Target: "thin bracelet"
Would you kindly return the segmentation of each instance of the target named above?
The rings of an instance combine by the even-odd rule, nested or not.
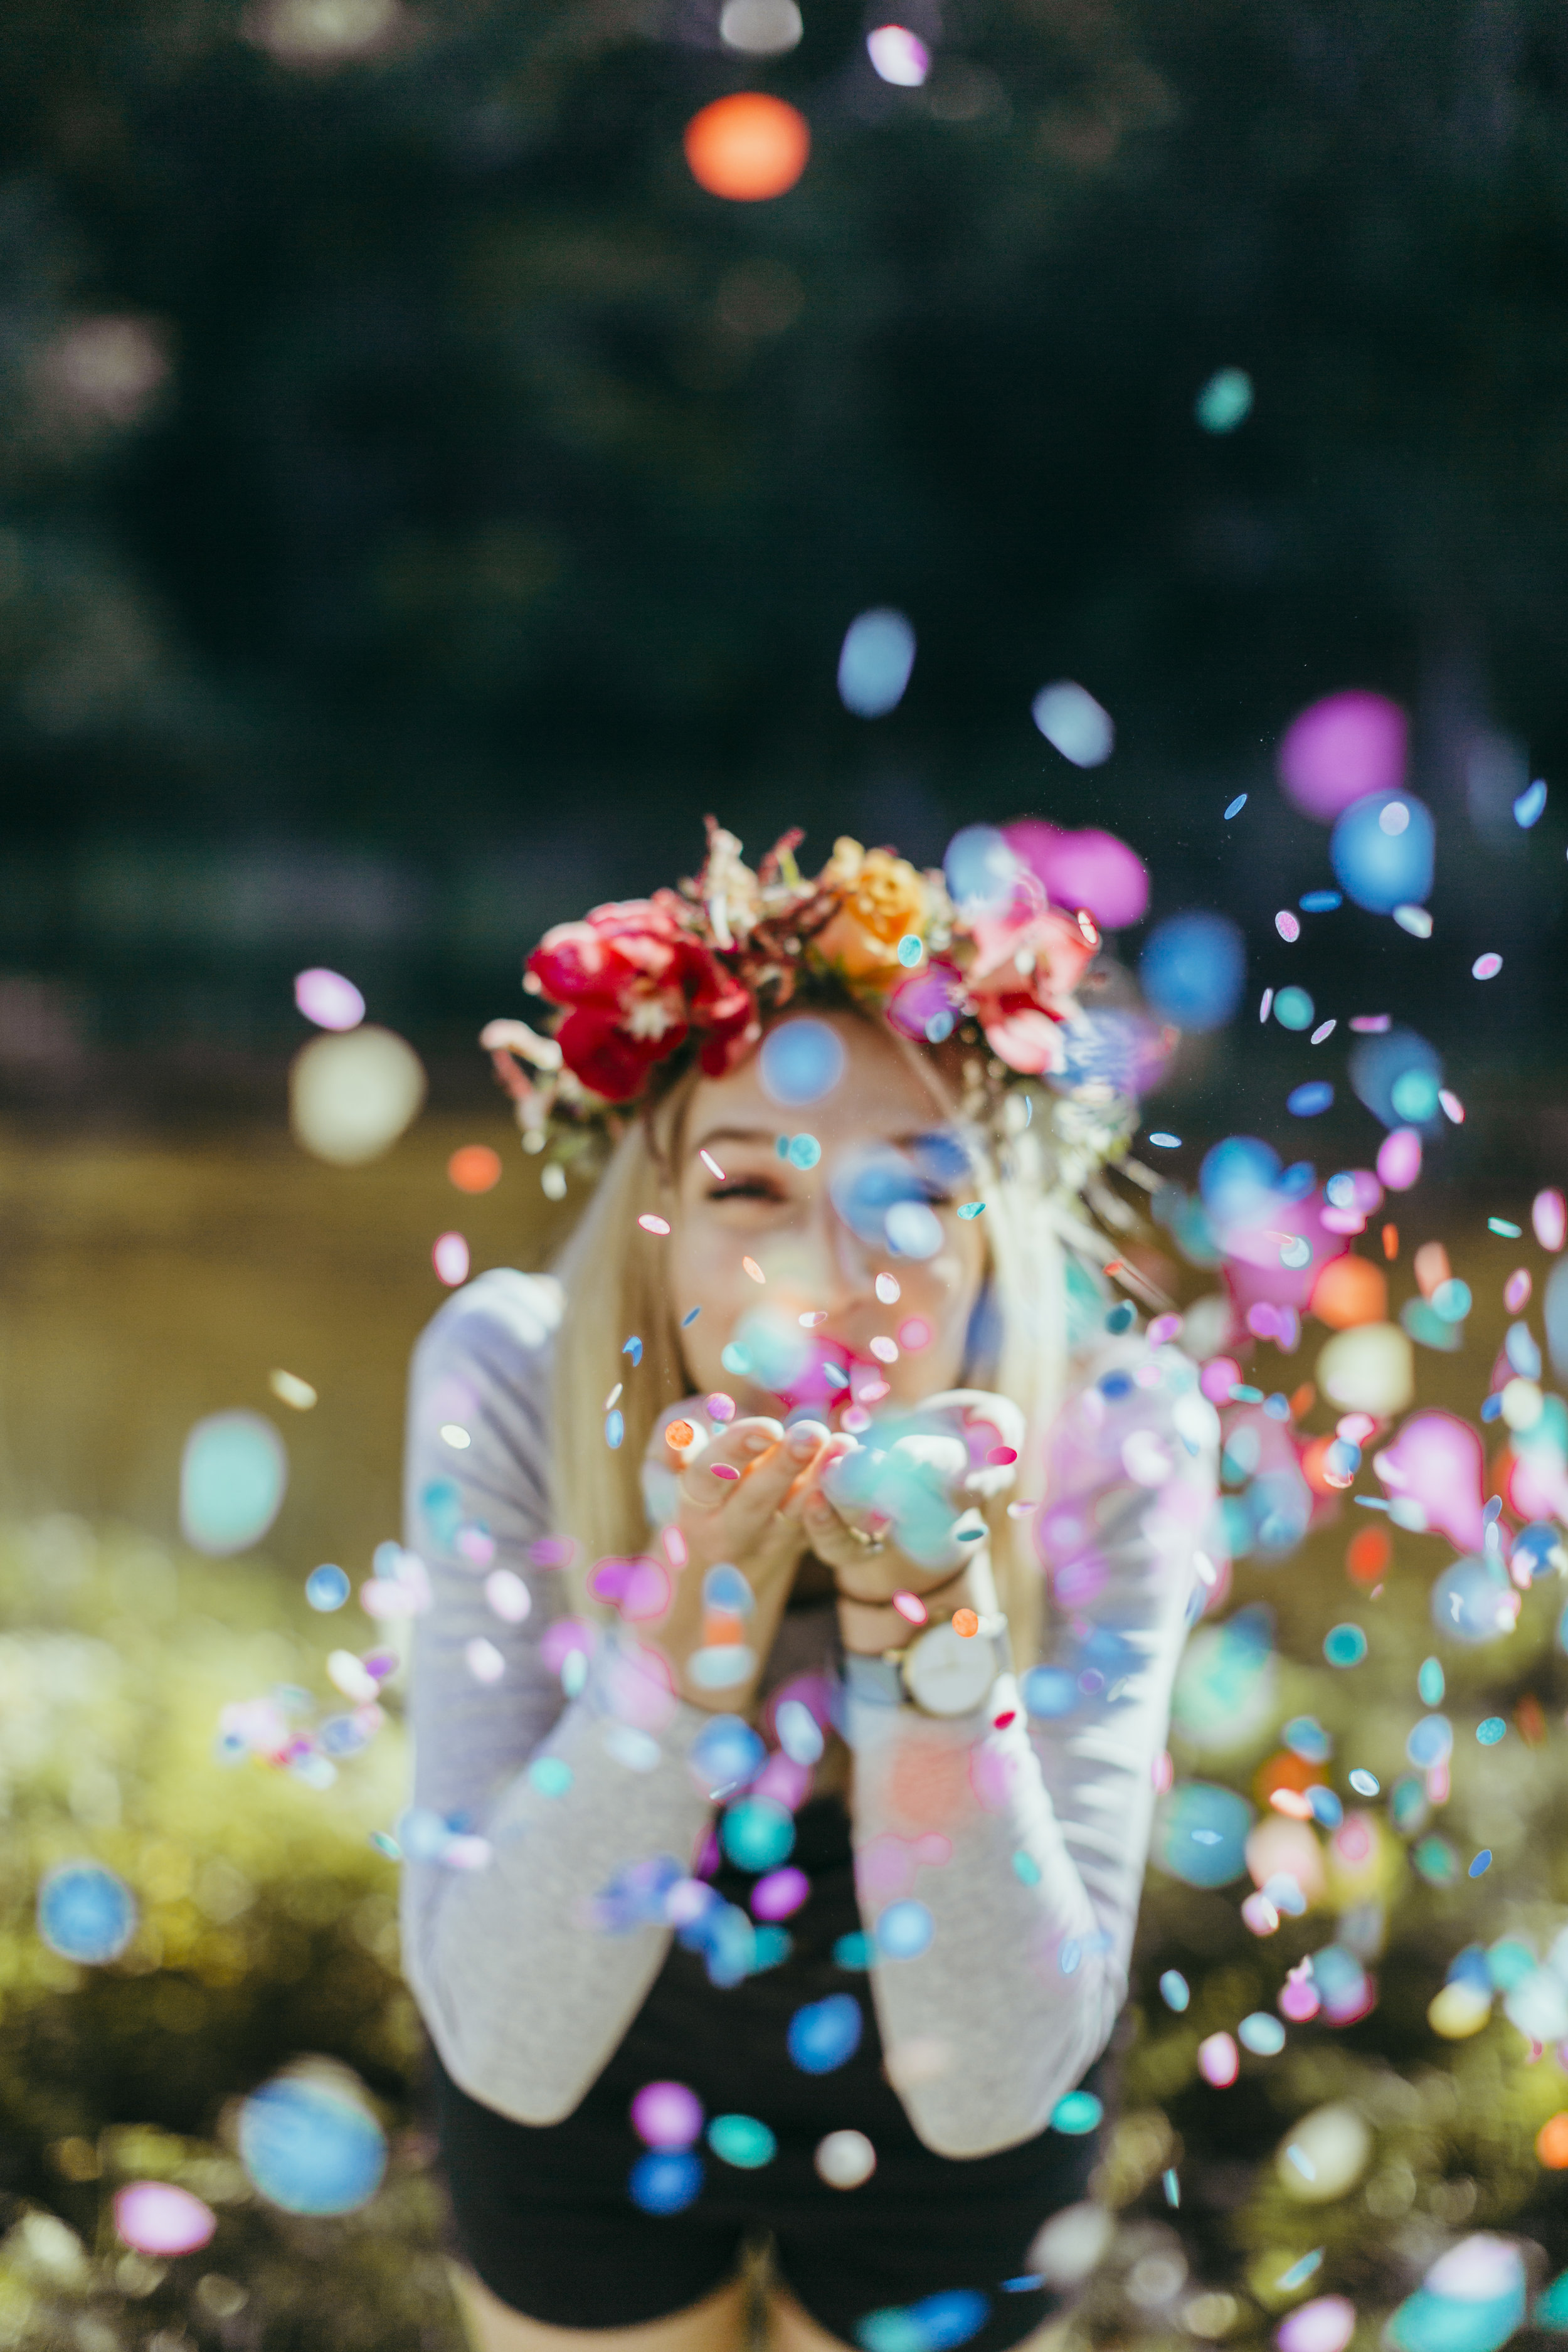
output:
[[[894,1606],[893,1595],[862,1596],[839,1587],[837,1597],[842,1601],[848,1601],[864,1607],[887,1608]],[[924,1604],[940,1595],[965,1575],[972,1562],[966,1560],[940,1584],[913,1595]]]

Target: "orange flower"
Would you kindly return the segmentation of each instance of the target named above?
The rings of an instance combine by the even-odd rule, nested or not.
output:
[[[896,975],[900,970],[896,951],[899,940],[911,933],[921,937],[929,910],[930,889],[923,876],[907,861],[884,849],[867,850],[847,835],[836,841],[833,857],[818,880],[839,897],[839,908],[813,941],[816,955],[850,979]]]

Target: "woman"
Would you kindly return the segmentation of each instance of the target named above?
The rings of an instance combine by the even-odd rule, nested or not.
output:
[[[530,961],[528,985],[565,1013],[552,1041],[514,1022],[486,1032],[552,1192],[612,1121],[621,1131],[556,1277],[488,1273],[446,1305],[416,1350],[409,1423],[408,1531],[434,1588],[413,1661],[417,1803],[405,1823],[406,1963],[437,2048],[443,2142],[475,2336],[486,2352],[541,2352],[582,2339],[637,2352],[727,2352],[744,2339],[742,2248],[772,2234],[772,2329],[782,2352],[1003,2350],[1042,2327],[1058,2300],[1028,2253],[1043,2222],[1086,2195],[1101,2102],[1070,2095],[1101,2055],[1123,1997],[1169,1702],[1213,1490],[1214,1417],[1175,1349],[1138,1339],[1064,1253],[1061,1235],[1100,1253],[1071,1195],[1099,1157],[1125,1146],[1124,1106],[1085,1071],[1144,1050],[1136,1017],[1088,1015],[1072,993],[1099,942],[1089,917],[1060,913],[1002,835],[960,836],[944,878],[845,841],[815,882],[800,877],[788,837],[754,875],[716,828],[698,881],[558,929]],[[1061,1405],[1073,1297],[1091,1307],[1095,1343]],[[1066,1615],[1043,1633],[1042,1565]]]

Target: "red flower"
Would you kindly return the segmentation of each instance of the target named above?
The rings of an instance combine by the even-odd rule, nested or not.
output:
[[[662,891],[652,899],[605,904],[593,909],[584,920],[553,927],[528,961],[527,971],[543,996],[566,1010],[556,1034],[566,1065],[582,1083],[609,1101],[626,1101],[639,1093],[652,1066],[678,1051],[694,1027],[705,1034],[700,1060],[708,1075],[720,1075],[738,1058],[756,1031],[755,1009],[749,992],[686,926],[684,903],[672,892]]]

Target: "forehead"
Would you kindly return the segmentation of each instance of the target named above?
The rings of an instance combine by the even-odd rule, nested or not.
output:
[[[699,1142],[704,1130],[719,1124],[754,1126],[771,1132],[811,1132],[824,1143],[855,1134],[927,1129],[943,1122],[942,1095],[925,1077],[913,1053],[906,1055],[892,1037],[853,1013],[797,1016],[831,1031],[843,1053],[837,1080],[807,1100],[781,1101],[767,1082],[774,1066],[766,1046],[795,1026],[789,1019],[774,1024],[762,1049],[723,1079],[701,1079],[692,1096],[688,1127],[689,1136]]]

